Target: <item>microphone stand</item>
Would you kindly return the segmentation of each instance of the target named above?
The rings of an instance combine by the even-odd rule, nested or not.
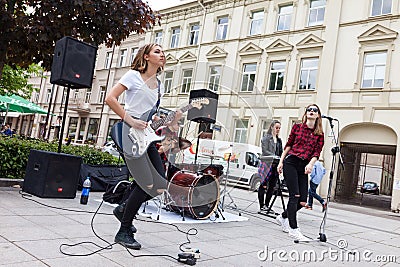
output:
[[[315,240],[304,241],[294,240],[295,243],[304,242],[308,243],[314,241],[327,242],[327,238],[325,232],[325,228],[328,210],[331,197],[331,193],[336,164],[336,154],[340,155],[339,156],[339,162],[343,169],[344,171],[344,166],[338,143],[338,141],[334,132],[334,126],[332,122],[334,120],[338,121],[337,119],[333,119],[329,117],[328,119],[331,130],[331,134],[333,137],[333,141],[334,139],[335,146],[331,148],[332,155],[331,172],[330,170],[327,198],[327,202],[326,209],[325,209],[322,221],[320,225],[319,232],[319,237]],[[347,249],[345,248],[339,247],[336,243],[336,247],[343,249]]]

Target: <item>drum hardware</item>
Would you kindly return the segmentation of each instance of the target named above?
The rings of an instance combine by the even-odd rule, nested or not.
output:
[[[225,204],[225,197],[227,194],[228,198],[229,196],[230,202],[227,206],[231,206],[229,205],[233,204],[233,209],[235,210],[239,209],[238,208],[231,195],[230,192],[228,192],[226,188],[229,175],[229,170],[231,157],[233,152],[232,149],[232,144],[230,147],[226,148],[220,148],[219,150],[228,154],[227,161],[227,168],[225,176],[224,187],[225,188],[221,191],[222,201],[220,201],[220,205],[222,212],[224,212]],[[238,215],[241,216],[241,215],[240,211]]]

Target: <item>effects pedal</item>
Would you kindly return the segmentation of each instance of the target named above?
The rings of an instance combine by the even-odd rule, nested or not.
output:
[[[193,255],[195,259],[199,259],[201,254],[200,253],[199,249],[189,248],[183,248],[183,252],[185,253],[189,253]]]
[[[197,260],[196,259],[192,253],[183,252],[178,254],[178,262],[184,263],[191,266],[195,265]]]

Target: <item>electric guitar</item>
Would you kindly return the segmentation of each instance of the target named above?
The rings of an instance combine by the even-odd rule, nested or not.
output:
[[[134,158],[138,158],[142,156],[147,150],[150,144],[155,141],[160,141],[164,139],[166,135],[156,135],[156,130],[173,120],[175,116],[175,112],[171,112],[165,117],[159,120],[153,122],[148,120],[148,126],[143,130],[132,127],[125,123],[118,123],[113,127],[111,135],[113,140],[120,152],[123,152],[126,157]],[[192,99],[191,103],[187,105],[180,109],[183,113],[193,108],[201,109],[203,105],[209,105],[209,98],[195,98],[197,99]]]

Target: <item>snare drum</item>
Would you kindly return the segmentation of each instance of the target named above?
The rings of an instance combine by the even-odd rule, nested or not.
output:
[[[176,212],[182,212],[182,210],[189,213],[194,219],[206,219],[211,216],[217,207],[220,197],[219,184],[217,179],[212,175],[199,175],[191,173],[177,172],[171,179],[167,189],[172,201],[166,207]]]

